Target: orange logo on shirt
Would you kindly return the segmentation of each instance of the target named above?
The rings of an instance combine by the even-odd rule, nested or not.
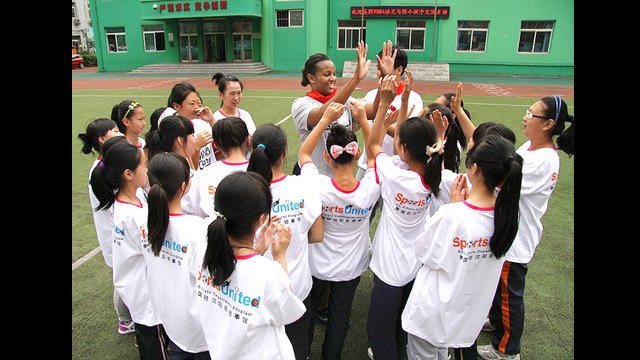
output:
[[[146,240],[147,236],[146,229],[145,230],[143,226],[140,226],[139,229],[140,235],[142,240]]]
[[[558,177],[558,173],[554,172],[552,175],[551,179],[552,181],[556,181]]]
[[[452,244],[454,248],[460,247],[458,248],[463,249],[464,249],[468,247],[476,247],[487,246],[489,242],[489,240],[485,238],[481,238],[476,240],[470,241],[465,240],[458,237],[454,237]]]

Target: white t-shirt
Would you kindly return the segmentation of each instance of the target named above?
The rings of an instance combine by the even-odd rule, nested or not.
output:
[[[196,171],[190,168],[190,185],[189,189],[186,194],[182,197],[181,201],[181,205],[182,211],[186,214],[191,215],[195,215],[204,218],[208,215],[200,208],[201,201],[199,189],[200,175],[204,170],[200,171]]]
[[[113,228],[112,218],[113,214],[113,206],[106,209],[96,211],[95,208],[99,205],[99,201],[92,190],[92,185],[88,183],[89,196],[97,238],[105,263],[111,268],[112,266]],[[101,159],[96,159],[93,163],[89,171],[89,180],[92,173],[96,166],[100,163]]]
[[[216,159],[213,148],[212,143],[208,143],[200,149],[199,160],[197,165],[197,169],[201,170],[216,162]],[[193,119],[191,121],[194,128],[195,135],[199,134],[200,132],[207,131],[211,134],[212,130],[211,125],[207,121],[200,119]]]
[[[468,347],[476,340],[491,306],[505,258],[496,259],[489,249],[489,241],[494,231],[494,208],[480,208],[463,201],[450,204],[444,204],[428,222],[427,229],[415,239],[415,254],[420,264],[424,264],[419,271],[401,317],[404,330],[439,347]]]
[[[207,269],[201,269],[203,254],[199,253],[197,264],[196,301],[198,305],[200,319],[210,354],[212,359],[295,359],[293,348],[285,332],[285,326],[299,319],[306,310],[304,304],[291,290],[291,284],[285,272],[279,263],[258,255],[236,257],[237,261],[234,271],[228,279],[228,285],[214,286]]]
[[[249,112],[243,109],[237,108],[237,114],[229,115],[225,114],[219,109],[213,113],[213,116],[216,121],[232,116],[238,117],[244,121],[247,127],[249,135],[253,135],[254,131],[256,130],[256,126],[253,119]]]
[[[113,206],[113,279],[114,288],[129,309],[133,321],[147,326],[153,326],[161,323],[159,316],[154,312],[149,296],[146,277],[146,263],[144,257],[144,253],[150,250],[147,238],[147,224],[148,208],[142,188],[138,188],[136,195],[141,203],[141,205],[116,200]]]
[[[381,152],[376,155],[375,162],[375,168],[378,181],[381,185],[381,196],[383,200],[382,211],[373,241],[370,268],[381,280],[390,285],[398,287],[405,285],[414,279],[420,266],[414,255],[413,245],[416,238],[424,229],[424,221],[428,213],[427,209],[433,196],[430,189],[423,179],[421,174],[409,169],[406,164],[398,156],[388,157],[385,153]]]
[[[408,118],[418,116],[424,107],[422,97],[416,92],[411,89],[408,101],[408,109],[409,111],[413,105],[414,109],[408,114]],[[385,133],[383,138],[382,149],[389,156],[394,156],[394,138]],[[395,96],[394,100],[392,101],[388,110],[387,109],[387,114],[397,109],[400,109],[402,103],[401,94]],[[376,88],[369,91],[363,98],[369,103],[373,103],[378,90],[377,88]],[[362,169],[366,170],[367,166],[367,159],[366,152],[364,152],[358,161],[358,166]],[[369,123],[371,127],[374,121],[370,118]]]
[[[427,219],[435,213],[439,208],[441,206],[450,202],[451,190],[453,184],[456,178],[459,174],[452,171],[448,169],[443,169],[441,173],[441,180],[439,188],[439,194],[437,197],[433,195],[431,203],[429,206]],[[467,193],[471,188],[471,184],[465,174],[465,178],[467,183],[468,190]]]
[[[308,96],[295,99],[292,104],[291,109],[292,116],[302,144],[313,129],[307,125],[307,119],[309,114],[313,109],[322,107],[323,103]],[[331,130],[327,129],[323,133],[321,138],[317,143],[311,155],[312,160],[321,174],[333,177],[333,172],[329,165],[324,158],[323,153],[326,149],[326,139]],[[343,114],[337,119],[337,123],[341,124],[352,130],[353,121],[350,112],[349,105],[352,98],[349,98],[346,102]]]
[[[171,340],[182,350],[193,353],[207,351],[207,346],[198,314],[195,291],[196,279],[192,271],[196,265],[193,255],[196,247],[206,249],[207,243],[207,232],[208,222],[201,218],[191,215],[176,214],[169,216],[169,223],[163,244],[159,256],[154,256],[152,252],[145,257],[147,268],[147,281],[150,298],[156,314],[161,317],[163,326]]]
[[[287,267],[292,291],[302,300],[306,299],[312,287],[312,281],[309,262],[309,253],[308,232],[315,221],[321,215],[322,205],[318,188],[310,187],[307,180],[300,176],[284,175],[285,176],[271,181],[272,203],[271,215],[277,215],[282,218],[281,223],[288,226],[291,231],[291,240],[286,252]],[[264,254],[267,259],[273,259],[270,246]]]
[[[315,177],[315,186],[320,189],[322,204],[322,214],[324,230],[324,238],[322,242],[310,244],[309,255],[309,261],[312,275],[318,279],[332,281],[346,281],[353,280],[367,270],[369,259],[370,240],[369,235],[369,221],[371,210],[375,204],[380,194],[380,187],[376,182],[374,169],[370,168],[365,173],[363,179],[358,181],[355,189],[347,190],[339,188],[333,179],[325,175],[319,174],[317,169],[312,162],[306,162],[301,169],[301,176],[306,177]]]
[[[523,157],[522,179],[519,206],[520,215],[518,231],[511,247],[506,256],[507,261],[526,264],[531,261],[535,250],[541,238],[543,229],[541,219],[546,211],[549,199],[556,185],[560,164],[559,157],[556,148],[548,147],[530,151],[531,142],[527,141],[517,149],[517,153]]]
[[[223,178],[232,173],[240,171],[245,172],[248,166],[248,161],[244,161],[239,163],[232,163],[225,160],[221,160],[200,171],[199,180],[198,191],[200,195],[200,209],[208,216],[213,217],[215,192],[218,185]]]

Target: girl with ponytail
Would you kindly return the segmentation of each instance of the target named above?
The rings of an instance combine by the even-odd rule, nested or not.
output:
[[[208,227],[206,251],[198,251],[195,271],[196,277],[195,291],[199,317],[212,360],[214,359],[294,359],[294,351],[285,331],[285,325],[296,321],[306,310],[301,300],[292,292],[291,283],[287,274],[287,259],[285,254],[291,239],[291,231],[287,226],[276,221],[271,216],[272,198],[268,183],[261,175],[251,172],[234,172],[220,181],[215,194],[214,204],[215,218]],[[262,256],[269,247],[273,260]]]
[[[443,205],[426,223],[425,230],[416,239],[414,245],[415,255],[421,266],[402,314],[402,327],[408,334],[407,354],[409,358],[447,358],[447,347],[464,348],[463,358],[477,358],[475,341],[484,323],[484,318],[490,307],[506,254],[514,240],[518,227],[520,188],[522,177],[522,157],[516,153],[514,145],[503,137],[496,135],[488,135],[468,152],[465,163],[467,177],[473,186],[466,200]],[[500,185],[500,192],[494,191]]]
[[[148,195],[148,239],[151,251],[145,253],[147,268],[146,274],[149,296],[155,312],[162,320],[163,327],[169,339],[168,350],[170,358],[181,358],[210,359],[207,346],[197,313],[196,297],[195,290],[196,278],[191,269],[195,267],[193,256],[195,249],[206,247],[206,239],[207,221],[197,216],[184,214],[180,201],[190,188],[190,167],[186,156],[171,152],[157,152],[148,163],[148,173],[150,188]],[[163,119],[161,126],[171,118]]]

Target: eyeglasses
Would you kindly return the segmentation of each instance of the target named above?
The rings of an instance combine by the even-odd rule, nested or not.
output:
[[[135,108],[136,107],[140,105],[136,102],[132,102],[128,107],[128,109],[124,116],[124,117],[128,117],[127,116],[129,112],[134,110]]]
[[[531,118],[535,117],[539,118],[544,119],[546,120],[547,118],[546,117],[533,114],[528,110],[526,112],[526,117],[527,119],[531,119]]]

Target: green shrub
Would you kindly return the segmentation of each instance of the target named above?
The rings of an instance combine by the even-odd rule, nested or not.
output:
[[[97,66],[97,58],[95,54],[95,53],[90,52],[86,51],[88,52],[80,52],[79,54],[83,57],[85,66]]]

